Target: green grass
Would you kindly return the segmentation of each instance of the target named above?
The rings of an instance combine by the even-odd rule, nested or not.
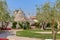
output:
[[[16,34],[17,36],[28,37],[34,38],[38,38],[47,39],[45,38],[51,39],[52,38],[52,34],[46,34],[34,33],[39,30],[25,30],[23,31],[17,31]],[[60,38],[60,34],[57,34],[57,38]]]
[[[38,30],[29,30],[27,31],[38,32],[51,32],[51,30],[42,30],[36,29]]]

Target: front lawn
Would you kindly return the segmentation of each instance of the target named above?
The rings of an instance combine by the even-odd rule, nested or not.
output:
[[[45,38],[51,39],[52,38],[52,34],[47,34],[35,33],[35,32],[39,30],[25,30],[23,31],[17,31],[16,34],[17,36],[28,37],[34,38],[38,38],[47,39]],[[57,34],[57,38],[60,38],[60,34]]]

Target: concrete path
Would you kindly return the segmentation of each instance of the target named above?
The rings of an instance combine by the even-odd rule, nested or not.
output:
[[[47,34],[52,34],[52,32],[34,32],[36,33]],[[56,33],[59,34],[60,34],[60,30],[59,32]]]
[[[4,33],[0,34],[0,38],[8,38],[10,40],[39,40],[41,39],[32,38],[24,37],[20,37],[16,36],[16,31],[23,31],[21,30],[13,30],[9,31],[5,31]]]

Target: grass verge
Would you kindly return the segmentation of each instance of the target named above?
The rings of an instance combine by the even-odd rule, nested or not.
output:
[[[16,34],[18,36],[27,37],[34,38],[38,38],[47,39],[51,39],[52,38],[52,34],[47,34],[35,33],[37,30],[26,30],[22,31],[17,31]],[[58,34],[56,36],[58,40],[60,38],[60,34]]]

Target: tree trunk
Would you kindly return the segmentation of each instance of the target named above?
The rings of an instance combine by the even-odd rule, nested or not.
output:
[[[2,20],[2,29],[4,27],[3,22]]]
[[[56,40],[56,37],[57,31],[53,30],[52,32],[53,38],[53,40]]]
[[[52,32],[53,40],[56,40],[56,36],[57,32],[54,27],[54,20],[52,20]]]
[[[7,27],[9,23],[10,22],[5,22],[5,26],[7,29]]]
[[[53,40],[56,40],[56,36],[57,32],[53,29],[55,28],[52,28],[52,32]]]
[[[41,26],[41,30],[44,30],[43,25]]]

